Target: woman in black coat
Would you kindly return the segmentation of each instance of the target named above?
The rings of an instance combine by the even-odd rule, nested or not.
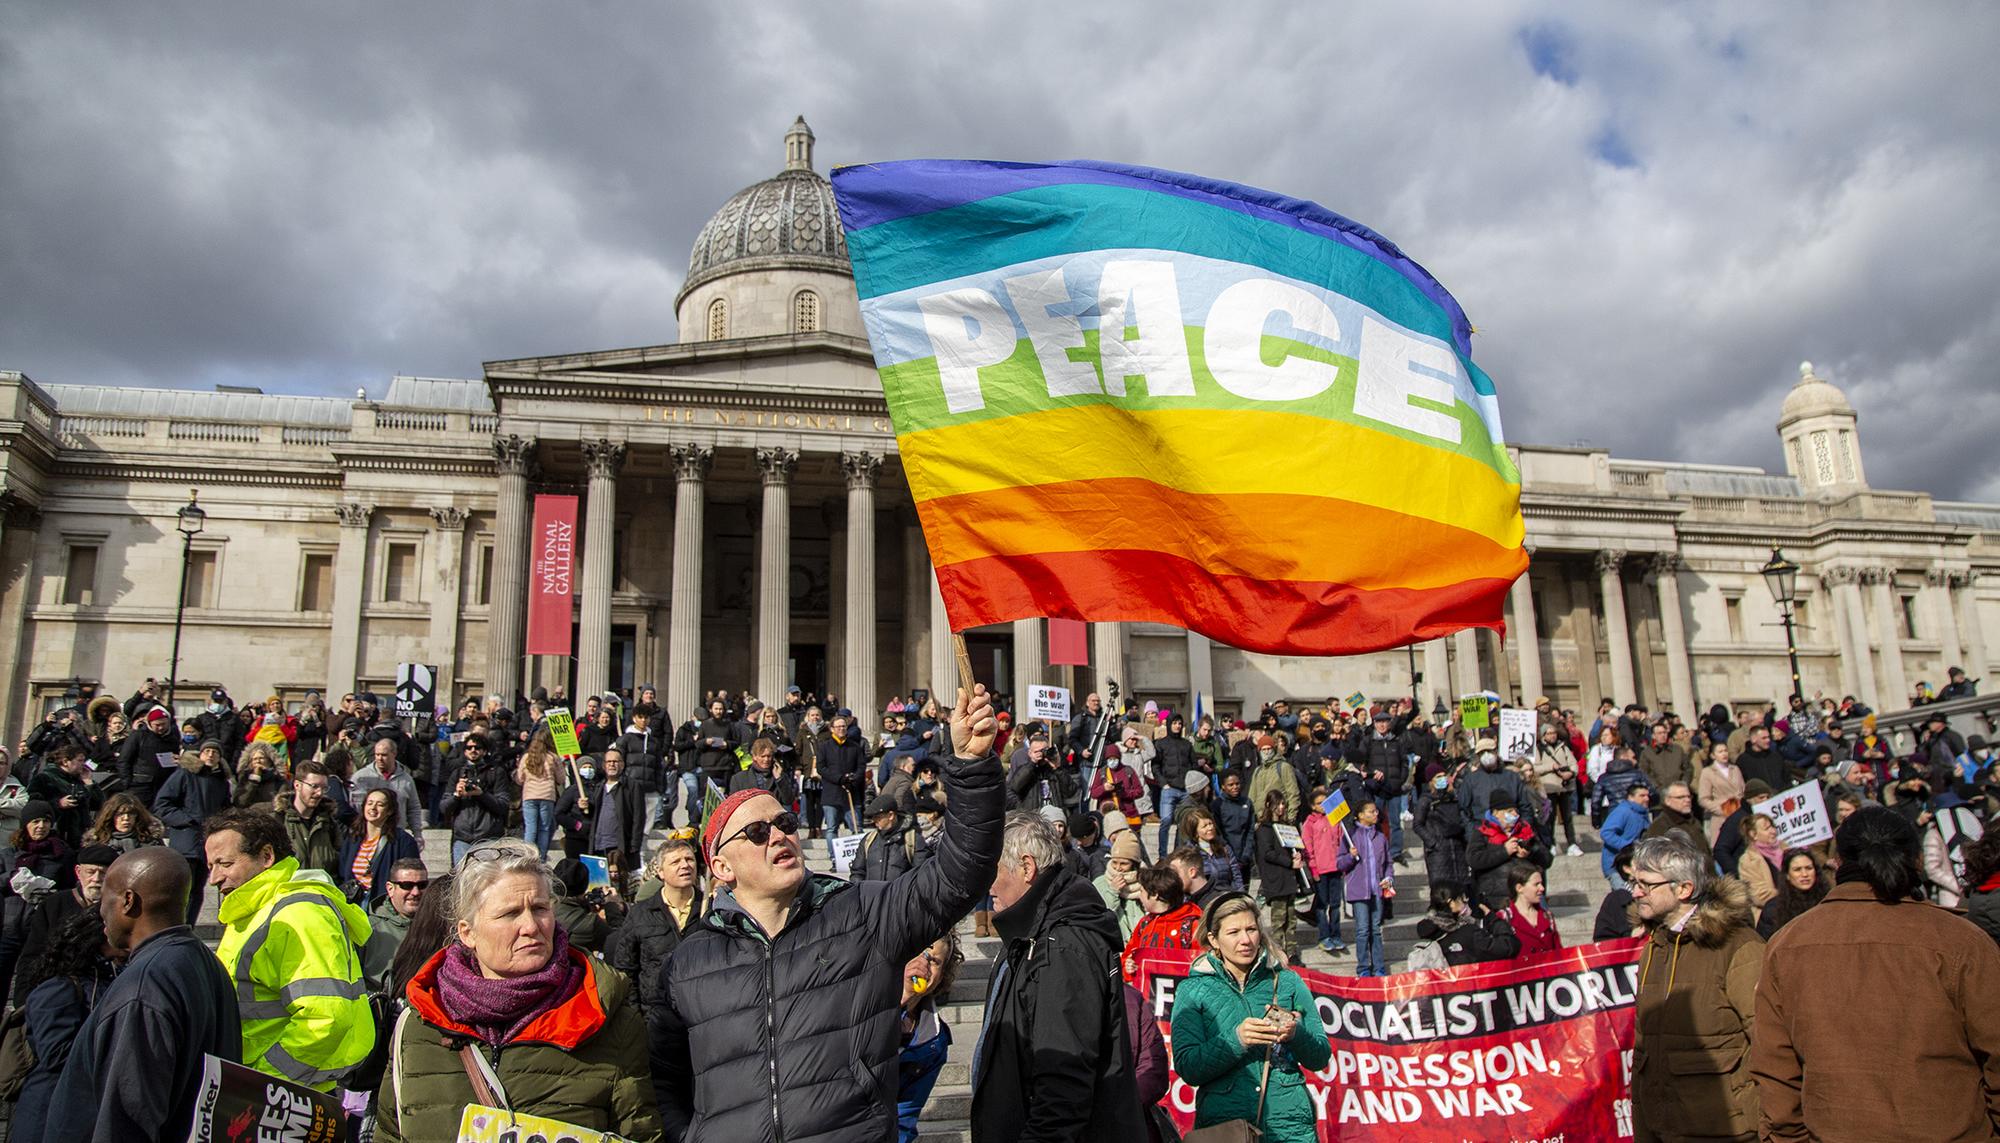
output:
[[[650,1014],[661,999],[662,968],[688,931],[699,921],[707,906],[698,885],[697,856],[691,842],[670,839],[654,857],[654,871],[662,882],[661,892],[632,906],[604,952],[606,961],[635,981],[634,997],[642,1012]]]

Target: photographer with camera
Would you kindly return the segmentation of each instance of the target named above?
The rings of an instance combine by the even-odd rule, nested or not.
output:
[[[492,758],[489,740],[485,735],[472,732],[461,746],[457,761],[445,774],[445,793],[439,802],[439,818],[452,830],[452,858],[454,869],[469,850],[506,836],[511,803],[509,766]]]

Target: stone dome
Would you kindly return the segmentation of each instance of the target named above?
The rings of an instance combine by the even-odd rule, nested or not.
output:
[[[1808,418],[1828,414],[1842,414],[1853,418],[1855,412],[1842,390],[1813,373],[1812,362],[1802,362],[1800,366],[1800,378],[1783,402],[1779,423],[1780,427]]]
[[[784,267],[810,268],[837,272],[851,277],[852,270],[830,182],[812,169],[813,134],[801,116],[786,133],[786,167],[776,175],[735,193],[704,225],[694,243],[687,277],[676,302],[704,283],[737,271]]]

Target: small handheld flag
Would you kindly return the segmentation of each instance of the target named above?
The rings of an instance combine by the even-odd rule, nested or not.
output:
[[[1326,817],[1331,825],[1337,826],[1349,814],[1349,808],[1342,793],[1338,790],[1334,790],[1322,801],[1319,808]]]

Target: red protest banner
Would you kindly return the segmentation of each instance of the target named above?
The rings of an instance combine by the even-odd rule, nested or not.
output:
[[[540,494],[534,498],[534,522],[529,560],[529,601],[525,647],[526,654],[571,654],[573,579],[578,497]]]
[[[1305,1072],[1322,1141],[1356,1141],[1630,1139],[1634,1136],[1630,1090],[1639,940],[1588,945],[1530,959],[1364,979],[1296,969],[1311,991],[1334,1053],[1326,1070]],[[1171,1048],[1172,992],[1196,954],[1178,950],[1148,950],[1137,954],[1137,983]],[[1175,1074],[1164,1103],[1183,1132],[1192,1126],[1196,1092]]]

